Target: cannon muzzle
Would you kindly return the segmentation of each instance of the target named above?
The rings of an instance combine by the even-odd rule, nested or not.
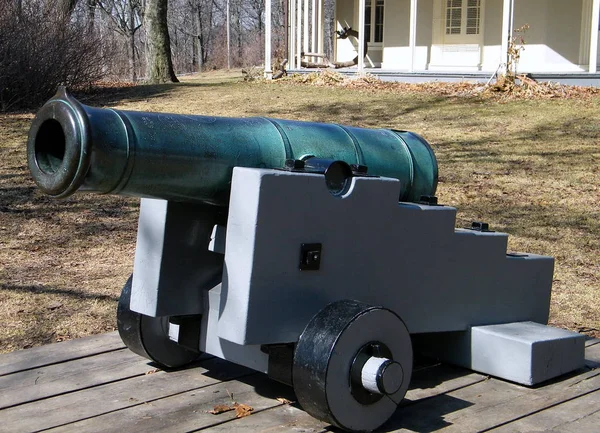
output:
[[[84,106],[62,88],[40,109],[33,122],[28,137],[28,162],[33,179],[43,192],[57,198],[67,197],[78,190],[226,206],[228,202],[233,167],[283,168],[286,160],[313,158],[336,160],[368,167],[369,174],[397,178],[401,184],[400,201],[418,201],[422,195],[434,195],[437,184],[437,161],[427,141],[414,133],[382,129],[368,129],[329,124],[262,118],[229,118],[125,111]]]

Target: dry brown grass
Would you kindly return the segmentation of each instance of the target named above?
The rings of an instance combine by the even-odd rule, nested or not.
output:
[[[557,258],[551,311],[552,323],[574,329],[600,329],[600,126],[598,119],[600,98],[592,94],[585,98],[497,100],[465,94],[451,96],[430,91],[382,89],[301,85],[291,82],[242,82],[241,74],[209,73],[172,85],[121,88],[117,85],[92,95],[79,95],[89,105],[112,106],[125,109],[235,116],[265,116],[349,124],[358,126],[403,128],[423,134],[434,146],[440,165],[439,201],[459,208],[459,227],[476,220],[489,222],[493,229],[510,233],[510,249],[553,255]],[[0,330],[0,352],[107,331],[115,328],[115,307],[122,286],[132,269],[137,211],[137,200],[80,194],[61,202],[42,197],[26,174],[25,140],[32,114],[0,115],[0,316],[4,318]]]

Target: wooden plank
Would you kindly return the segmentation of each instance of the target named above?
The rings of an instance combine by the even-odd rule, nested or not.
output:
[[[291,388],[276,384],[261,374],[253,374],[238,381],[215,383],[227,379],[227,375],[219,377],[228,366],[215,366],[223,361],[212,359],[215,367],[206,372],[203,367],[177,372],[143,375],[154,368],[147,361],[125,350],[118,350],[113,353],[106,353],[6,375],[0,378],[0,407],[6,407],[6,395],[25,395],[25,399],[17,398],[18,403],[8,403],[11,408],[0,411],[0,431],[31,431],[40,428],[56,427],[55,431],[147,431],[151,429],[162,431],[221,430],[236,431],[322,431],[325,425],[313,419],[298,408],[283,405],[274,398],[279,396],[294,399]],[[501,426],[509,426],[547,412],[556,417],[573,402],[592,405],[600,387],[600,371],[586,371],[543,387],[530,389],[446,365],[428,365],[416,371],[406,399],[386,427],[386,431],[482,431]],[[249,417],[237,419],[232,411],[215,416],[207,412],[217,404],[231,403],[228,392],[233,392],[236,401],[254,406],[255,412]],[[586,357],[590,369],[600,364],[600,344],[587,344]],[[573,422],[583,429],[593,426],[592,421],[598,421],[597,414],[580,409],[581,418]],[[213,380],[204,379],[193,379],[202,375]],[[558,431],[568,431],[562,427]]]
[[[215,432],[221,431],[242,432],[279,432],[318,431],[323,432],[330,431],[331,427],[327,424],[313,418],[296,406],[283,405],[274,407],[252,416],[229,423],[213,426],[206,431]],[[402,407],[413,404],[418,401],[430,398],[449,391],[463,388],[487,380],[487,377],[459,368],[439,364],[427,368],[423,368],[416,372],[411,383],[411,388],[398,411],[403,411]]]
[[[114,351],[125,347],[116,331],[110,333],[92,336],[18,351],[0,355],[0,376],[31,369],[107,352]]]
[[[197,389],[245,375],[253,374],[252,370],[215,358],[199,363],[196,367],[178,371],[168,372],[161,371],[147,375],[139,376],[86,389],[13,407],[0,412],[1,419],[0,432],[21,432],[36,431],[55,427],[130,407],[151,402],[158,399]]]
[[[586,347],[586,366],[589,368],[600,368],[600,344],[595,344]],[[597,341],[600,342],[600,340]]]
[[[471,409],[451,420],[455,425],[447,431],[463,431],[464,426],[473,427],[480,432],[508,422],[526,417],[553,406],[561,404],[596,391],[600,389],[600,371],[592,371],[558,383],[532,390],[522,395],[491,405]]]
[[[476,384],[442,396],[433,398],[398,411],[392,424],[393,429],[405,428],[412,431],[439,430],[446,432],[484,431],[527,416],[550,407],[590,393],[600,389],[600,371],[589,371],[539,388],[531,389],[494,379]]]
[[[453,391],[487,380],[488,377],[465,369],[443,364],[439,364],[430,368],[422,369],[414,373],[410,387],[401,405],[406,406],[428,398]]]
[[[204,431],[214,433],[222,432],[239,433],[283,433],[314,432],[330,432],[332,427],[328,424],[318,420],[309,415],[297,406],[291,405],[281,405],[273,408],[261,411],[248,417],[225,423],[212,426]]]
[[[600,410],[600,391],[596,391],[589,394],[543,410],[531,415],[491,430],[489,432],[500,433],[527,432],[541,432],[550,430],[554,430],[558,432],[563,432],[568,425],[590,417],[596,416]],[[600,424],[595,424],[593,430],[577,430],[578,433],[597,433],[599,429]]]
[[[122,349],[117,351],[96,355],[62,363],[15,373],[0,377],[0,409],[57,395],[132,377],[144,374],[151,369],[147,360],[126,349]]]
[[[600,424],[600,408],[598,410],[569,424],[561,425],[557,433],[598,433]]]
[[[112,432],[121,433],[126,430],[127,433],[156,431],[167,432],[186,432],[205,428],[231,421],[235,423],[246,418],[236,419],[234,410],[216,415],[209,413],[216,405],[229,405],[233,402],[231,395],[236,402],[252,406],[255,412],[282,405],[276,397],[293,398],[291,388],[277,383],[269,379],[266,375],[257,373],[235,381],[223,382],[196,390],[153,401],[146,404],[142,404],[63,426],[47,431],[74,432],[80,433],[89,432]]]
[[[386,431],[412,431],[417,432],[441,430],[450,426],[457,415],[472,407],[482,405],[483,407],[492,406],[500,401],[504,401],[508,398],[514,398],[526,391],[516,385],[493,379],[487,379],[459,389],[414,402],[409,405],[400,407],[384,427]],[[477,431],[477,429],[465,424],[463,432],[470,431]]]
[[[407,395],[407,403],[403,404],[394,415],[390,421],[383,426],[383,431],[396,432],[446,431],[454,426],[445,419],[445,414],[451,414],[455,411],[470,407],[476,408],[483,404],[493,408],[495,401],[504,401],[499,395],[512,396],[516,393],[527,397],[528,389],[509,383],[492,379],[488,380],[482,376],[475,378],[471,375],[462,376],[458,375],[455,379],[450,379],[453,385],[445,381],[437,387],[430,390],[430,397],[423,395],[421,399],[410,400],[423,391],[419,389],[411,389]],[[277,407],[256,415],[256,419],[240,420],[234,424],[226,424],[210,428],[211,432],[225,430],[235,433],[248,431],[267,432],[273,431],[282,432],[312,431],[329,432],[329,428],[317,429],[318,425],[299,413],[298,409]],[[451,389],[457,386],[463,396],[468,395],[473,396],[477,406],[470,406],[474,403],[460,401],[451,395],[447,396],[441,392],[445,389]],[[457,424],[456,431],[480,431],[477,427],[466,423]],[[598,433],[598,428],[595,424],[592,430],[581,430],[581,433]],[[425,410],[418,408],[419,403],[430,402]],[[488,392],[485,396],[477,386],[487,388]],[[582,403],[591,403],[596,400],[582,400]],[[477,412],[474,416],[488,416]],[[469,383],[469,379],[477,381]],[[525,429],[513,431],[529,431]],[[416,378],[418,383],[422,378]],[[580,412],[590,412],[589,409]],[[435,391],[440,391],[437,395]]]
[[[518,419],[555,404],[583,395],[600,388],[600,371],[581,370],[580,372],[559,380],[552,384],[536,388],[529,388],[496,379],[492,379],[429,399],[398,410],[387,426],[389,430],[408,431],[426,431],[443,430],[444,432],[481,431]],[[600,355],[600,345],[594,345],[586,349],[586,358],[594,359]]]
[[[140,431],[158,430],[163,431],[186,431],[210,428],[209,430],[218,429],[254,431],[257,421],[252,417],[257,417],[265,429],[273,428],[275,432],[280,428],[298,429],[299,422],[304,428],[320,430],[327,425],[314,419],[298,409],[290,410],[288,405],[282,405],[275,397],[294,398],[292,389],[272,381],[262,374],[257,374],[243,383],[233,382],[211,386],[203,389],[202,393],[190,392],[140,405],[132,405],[124,410],[119,410],[79,422],[63,426],[56,431],[96,431],[102,426],[114,426],[115,431],[125,428],[129,430]],[[486,379],[484,376],[453,367],[440,365],[416,371],[414,385],[407,396],[412,399],[428,398],[437,393],[460,388]],[[229,390],[235,400],[253,406],[256,412],[249,417],[238,419],[230,412],[216,416],[206,413],[217,404],[230,404]],[[276,407],[278,412],[263,415],[261,411],[271,412]]]

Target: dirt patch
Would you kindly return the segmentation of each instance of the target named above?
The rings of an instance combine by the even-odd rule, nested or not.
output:
[[[263,116],[411,130],[431,141],[440,164],[439,202],[458,207],[458,226],[468,226],[473,221],[488,221],[494,230],[509,232],[511,249],[556,256],[551,321],[556,325],[595,334],[600,327],[600,208],[600,125],[597,121],[600,104],[600,97],[591,93],[584,98],[522,98],[503,100],[449,92],[379,89],[368,86],[311,86],[285,81],[244,83],[240,74],[211,73],[188,78],[175,85],[127,87],[116,84],[109,89],[79,96],[86,104],[124,109],[231,116]],[[138,208],[137,199],[80,193],[59,202],[40,195],[29,177],[26,165],[25,142],[32,113],[0,115],[0,315],[4,318],[0,333],[0,353],[116,329],[115,308],[120,291],[132,270]]]

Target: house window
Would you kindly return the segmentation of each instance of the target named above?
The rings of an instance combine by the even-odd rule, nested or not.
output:
[[[366,0],[365,7],[365,31],[367,35],[367,42],[383,43],[384,4],[384,0]],[[375,7],[371,6],[374,2]]]
[[[446,35],[480,35],[481,10],[481,0],[446,0]]]

